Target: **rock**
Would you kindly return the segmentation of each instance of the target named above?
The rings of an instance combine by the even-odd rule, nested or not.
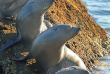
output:
[[[69,24],[73,26],[77,26],[82,28],[82,31],[74,38],[69,41],[68,42],[67,44],[69,47],[71,49],[82,58],[86,65],[89,69],[93,69],[92,68],[94,64],[95,59],[96,60],[103,55],[107,53],[107,50],[104,49],[102,45],[107,39],[106,33],[91,17],[88,13],[88,11],[84,4],[83,4],[81,0],[55,0],[55,4],[51,7],[45,15],[45,19],[49,20],[53,25],[58,24]],[[27,67],[25,63],[16,63],[16,62],[12,60],[21,56],[20,53],[29,51],[31,49],[27,49],[28,47],[27,45],[22,43],[18,43],[13,46],[2,52],[0,52],[0,63],[2,64],[5,74],[21,74],[25,73],[28,74],[28,73],[35,74],[40,74],[35,72],[39,71],[35,68],[40,68],[34,64],[31,65]],[[0,47],[8,40],[16,36],[16,31],[14,27],[11,31],[9,28],[11,27],[8,25],[6,30],[2,30],[4,29],[3,25],[3,23],[5,27],[7,21],[3,21],[5,22],[0,22],[0,26],[3,26],[1,27],[0,28]],[[37,60],[36,61],[37,63]]]
[[[110,45],[108,45],[107,47],[109,54],[110,52]]]
[[[3,69],[3,68],[0,64],[0,74],[4,74]]]

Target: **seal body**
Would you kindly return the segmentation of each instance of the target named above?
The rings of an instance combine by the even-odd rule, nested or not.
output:
[[[79,27],[72,27],[68,25],[56,25],[52,27],[38,35],[33,42],[31,51],[30,52],[31,55],[35,58],[36,58],[36,59],[45,70],[50,69],[47,72],[47,74],[53,74],[59,70],[66,67],[73,66],[78,66],[83,69],[87,70],[86,66],[85,65],[81,59],[81,58],[76,55],[75,53],[65,46],[65,43],[69,40],[77,35],[80,29]]]
[[[45,30],[50,26],[51,27],[52,26],[48,21],[44,20],[44,14],[52,5],[54,1],[55,0],[29,0],[21,10],[18,15],[17,20],[17,30],[18,28],[21,33],[22,37],[22,41],[27,41],[25,42],[29,41],[27,42],[32,42],[32,41],[37,35]]]

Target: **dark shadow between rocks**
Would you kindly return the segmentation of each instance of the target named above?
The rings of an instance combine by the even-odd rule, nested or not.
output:
[[[4,73],[2,65],[0,65],[0,74],[4,74]]]

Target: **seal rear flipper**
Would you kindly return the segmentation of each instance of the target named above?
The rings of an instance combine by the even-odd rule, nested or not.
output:
[[[6,42],[7,43],[3,45],[1,49],[0,47],[0,52],[6,49],[7,48],[8,48],[21,40],[22,37],[19,31],[17,32],[19,32],[19,36],[17,38],[13,39],[10,40]]]
[[[26,57],[17,59],[16,59],[13,61],[22,62],[24,61],[24,63],[27,59],[31,58],[31,53],[27,54]]]

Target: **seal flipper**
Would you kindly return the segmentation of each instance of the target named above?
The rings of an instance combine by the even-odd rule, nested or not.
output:
[[[18,30],[19,36],[17,38],[9,40],[10,41],[7,41],[5,45],[4,44],[2,48],[0,48],[0,52],[6,49],[7,48],[8,48],[21,40],[22,37],[20,32]]]
[[[31,53],[30,53],[26,55],[26,57],[18,59],[16,59],[13,61],[21,62],[25,61],[31,57]]]

